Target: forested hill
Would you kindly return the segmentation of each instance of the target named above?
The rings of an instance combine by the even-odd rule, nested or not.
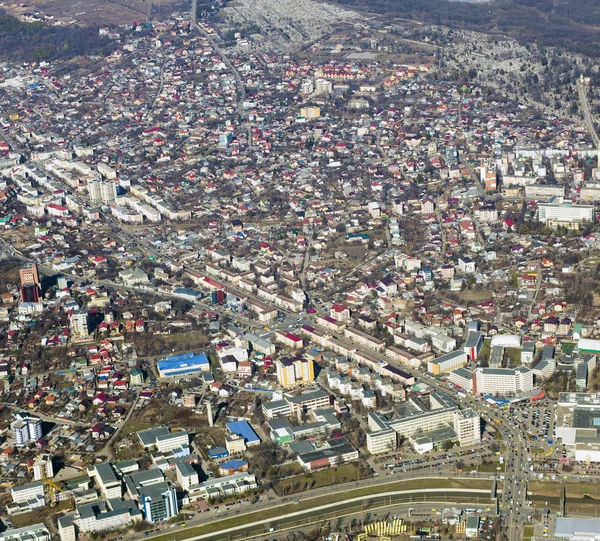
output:
[[[49,61],[59,59],[69,59],[76,56],[90,54],[96,52],[109,53],[116,46],[109,40],[98,35],[98,28],[92,28],[49,26],[42,23],[24,23],[0,10],[0,59],[4,60],[29,62],[34,61]]]
[[[561,47],[569,51],[596,57],[600,56],[600,0],[495,0],[485,3],[451,2],[447,0],[332,0],[339,4],[359,10],[363,10],[460,28],[508,35],[522,42],[536,43],[543,46]]]

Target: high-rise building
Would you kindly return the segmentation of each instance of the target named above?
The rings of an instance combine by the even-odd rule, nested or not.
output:
[[[304,385],[313,382],[315,377],[314,372],[314,363],[311,359],[297,358],[284,358],[276,361],[277,378],[280,385],[287,388],[299,385]]]
[[[39,290],[38,286],[34,285],[26,285],[21,288],[21,302],[39,302],[40,297],[39,296]]]
[[[54,475],[53,465],[51,456],[46,454],[47,455],[39,455],[36,459],[33,466],[34,480],[37,481],[47,478],[52,478]]]
[[[21,286],[35,285],[40,286],[39,276],[36,262],[32,263],[28,263],[22,266],[20,270],[20,274]]]
[[[29,440],[29,430],[28,425],[26,421],[16,421],[12,426],[13,435],[16,443],[17,447],[24,446]]]
[[[145,517],[148,522],[155,523],[164,521],[178,514],[178,504],[175,489],[165,482],[161,482],[140,489],[140,499]]]
[[[70,319],[70,324],[72,336],[75,339],[83,339],[89,337],[88,316],[87,311],[83,310],[78,310],[73,313]]]
[[[20,270],[21,292],[21,302],[38,302],[39,300],[41,284],[39,278],[37,264],[34,262],[23,265]]]
[[[40,439],[43,435],[42,428],[42,422],[39,418],[26,416],[26,415],[19,413],[16,420],[11,427],[15,441],[16,446],[20,447],[25,445],[30,442],[34,442]]]
[[[116,200],[117,194],[116,183],[109,180],[93,180],[88,183],[88,192],[90,200],[94,203],[101,202],[107,204],[113,204]]]

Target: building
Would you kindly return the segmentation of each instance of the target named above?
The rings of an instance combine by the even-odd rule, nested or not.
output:
[[[475,515],[470,515],[466,517],[465,526],[465,536],[468,538],[477,537],[478,535],[480,524],[480,517]]]
[[[141,368],[135,367],[131,369],[129,381],[130,385],[140,386],[144,384],[145,378],[145,373]]]
[[[448,441],[458,441],[460,445],[470,445],[480,442],[480,416],[471,409],[459,410],[455,403],[444,393],[435,391],[430,394],[430,407],[428,411],[420,400],[411,397],[403,406],[400,416],[394,419],[390,419],[379,413],[375,412],[368,414],[368,421],[369,429],[375,433],[391,429],[401,436],[407,437],[417,452],[422,453],[429,451]]]
[[[520,359],[522,364],[532,364],[535,354],[535,343],[531,341],[527,341],[522,343],[521,351],[521,355]]]
[[[46,478],[52,478],[54,474],[52,457],[49,455],[38,455],[35,460],[33,466],[34,480],[39,481]]]
[[[171,378],[190,377],[196,374],[202,373],[210,370],[210,363],[208,358],[205,353],[196,354],[194,353],[185,353],[174,355],[161,360],[157,361],[157,366],[160,378]]]
[[[188,446],[190,441],[189,434],[187,431],[178,431],[172,432],[166,427],[156,427],[137,432],[138,438],[145,449],[155,448],[160,452],[168,452],[183,446]]]
[[[37,265],[34,261],[33,263],[27,263],[22,266],[19,272],[20,277],[21,287],[29,286],[33,285],[39,288],[41,287]]]
[[[449,373],[448,377],[449,381],[462,389],[469,392],[473,392],[473,381],[474,373],[466,368],[457,368]]]
[[[258,488],[258,486],[255,475],[250,474],[246,472],[239,473],[218,478],[210,479],[200,484],[190,492],[190,500],[203,499],[210,499],[214,500],[230,496],[240,495]]]
[[[14,503],[23,503],[39,498],[45,499],[45,491],[43,482],[36,482],[11,488],[11,495]]]
[[[578,342],[577,350],[581,353],[591,353],[595,354],[600,355],[600,340],[589,339],[585,338],[580,338]]]
[[[293,358],[284,358],[276,360],[277,379],[279,384],[285,388],[291,388],[302,385],[305,385],[313,382],[315,377],[314,368],[314,363],[312,360],[299,357]]]
[[[600,519],[596,518],[571,518],[559,517],[555,519],[554,533],[554,537],[576,541],[596,541],[600,540]]]
[[[229,456],[231,456],[239,454],[243,454],[246,450],[246,443],[244,437],[237,435],[231,435],[227,434],[225,439],[226,447]]]
[[[188,491],[190,487],[199,484],[199,476],[193,465],[187,462],[178,462],[175,467],[176,473],[177,482],[184,491]]]
[[[145,519],[149,522],[156,523],[167,520],[177,515],[179,510],[175,489],[168,484],[164,479],[164,475],[160,469],[152,469],[150,470],[143,470],[132,474],[125,477],[125,483],[127,488],[127,492],[130,497],[138,502],[144,514]]]
[[[77,537],[72,515],[64,515],[59,517],[57,523],[58,527],[58,531],[61,541],[76,541]]]
[[[469,408],[455,412],[454,419],[453,418],[454,428],[457,435],[457,438],[461,446],[465,446],[477,444],[481,442],[481,433],[480,416],[475,411]]]
[[[366,442],[368,451],[372,454],[386,453],[396,449],[397,445],[397,433],[392,429],[385,429],[377,432],[368,432],[366,435]]]
[[[230,460],[223,463],[219,466],[219,475],[224,476],[231,475],[244,472],[248,470],[248,463],[242,460]]]
[[[87,310],[77,310],[71,315],[70,322],[71,335],[74,340],[78,340],[87,339],[89,336],[88,315]]]
[[[483,344],[484,338],[484,333],[477,331],[472,331],[468,333],[467,339],[464,345],[463,350],[468,356],[470,360],[476,360],[479,352]]]
[[[117,475],[110,461],[88,467],[88,475],[95,479],[96,485],[99,487],[104,499],[108,500],[116,498],[121,498],[122,494],[122,481]]]
[[[107,501],[97,501],[82,505],[77,507],[76,511],[72,518],[73,522],[81,532],[103,532],[121,529],[126,527],[135,522],[139,522],[143,519],[141,511],[137,507],[136,503],[131,500],[124,500],[120,498],[114,498]]]
[[[0,541],[50,541],[52,536],[44,524],[39,523],[36,524],[16,529],[12,529],[6,530],[0,533]]]
[[[314,448],[303,453],[298,454],[297,459],[300,465],[307,470],[313,470],[333,467],[345,463],[358,460],[358,452],[345,437],[338,438],[326,441],[322,446],[317,448],[312,440],[308,443]]]
[[[262,402],[261,409],[263,414],[266,420],[272,420],[281,417],[287,417],[291,412],[291,408],[289,403],[285,400],[276,400],[268,402]]]
[[[303,413],[311,410],[329,407],[330,405],[330,398],[329,394],[321,389],[310,391],[305,391],[298,395],[290,397],[286,397],[285,399],[290,406],[291,411],[289,412],[299,416]]]
[[[441,356],[428,362],[428,372],[434,375],[438,375],[442,373],[449,372],[457,368],[466,366],[468,362],[467,352],[463,351],[453,351],[455,352],[448,353]]]
[[[569,201],[564,201],[562,197],[552,197],[548,203],[538,203],[538,217],[539,221],[548,223],[554,227],[558,226],[577,227],[584,223],[590,223],[594,221],[594,211],[595,207],[592,205],[576,205]]]
[[[248,421],[244,420],[238,420],[240,421],[231,422],[226,424],[227,432],[232,436],[238,436],[242,438],[247,446],[254,446],[260,444],[260,439]]]
[[[476,368],[473,389],[473,394],[486,394],[504,396],[516,396],[527,392],[533,390],[533,371],[526,366],[520,366],[514,369],[504,368]]]
[[[12,423],[11,428],[12,429],[15,441],[17,447],[21,447],[30,442],[36,442],[43,436],[42,427],[42,423],[41,419],[22,413],[18,413],[16,416],[16,421]]]
[[[247,342],[248,346],[252,351],[266,355],[273,355],[276,350],[275,345],[271,341],[252,333],[246,333],[244,336],[244,340]]]
[[[110,205],[116,202],[117,194],[116,183],[108,180],[92,180],[88,182],[88,192],[91,203],[103,203]]]

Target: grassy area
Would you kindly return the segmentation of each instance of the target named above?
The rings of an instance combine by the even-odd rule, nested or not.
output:
[[[261,511],[227,519],[180,531],[170,533],[156,537],[152,537],[153,541],[166,541],[173,540],[178,541],[199,535],[210,533],[252,522],[264,520],[294,512],[308,510],[329,503],[342,502],[352,498],[373,496],[387,491],[435,488],[491,489],[490,481],[461,479],[419,479],[412,481],[405,481],[367,487],[304,500],[299,500],[297,505],[292,503]]]
[[[73,500],[66,500],[59,502],[53,507],[49,505],[35,510],[28,513],[24,513],[11,516],[10,518],[14,528],[20,528],[34,524],[48,521],[52,515],[73,509]]]
[[[345,464],[345,465],[287,479],[276,482],[273,486],[278,495],[282,495],[299,492],[309,489],[319,488],[336,484],[359,480],[361,478],[358,466],[354,464]]]
[[[569,342],[563,341],[561,343],[561,349],[563,354],[569,355],[572,353],[577,343],[573,342]]]
[[[486,338],[483,343],[480,351],[478,355],[478,359],[480,360],[484,360],[489,361],[491,350],[491,338]]]
[[[152,423],[137,422],[133,422],[129,421],[123,428],[119,434],[120,438],[121,439],[125,438],[139,431],[154,427],[156,425]]]
[[[507,361],[507,366],[511,367],[515,367],[521,364],[520,360],[521,354],[521,350],[517,348],[506,348],[505,352],[505,356]]]
[[[531,537],[533,537],[534,533],[534,529],[533,526],[525,526],[523,530],[522,541],[530,541]]]
[[[480,472],[505,472],[505,463],[501,464],[498,462],[493,462],[486,464],[479,464],[475,466],[467,466],[465,470],[471,471],[474,469]]]
[[[600,500],[600,487],[597,483],[584,482],[580,483],[572,482],[568,482],[564,484],[568,503],[569,498],[590,498]],[[557,497],[560,493],[560,489],[561,483],[557,481],[533,481],[528,484],[528,492],[535,496],[552,497]]]

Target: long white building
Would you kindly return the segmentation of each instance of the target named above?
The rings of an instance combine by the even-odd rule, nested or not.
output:
[[[505,396],[517,395],[533,390],[533,371],[525,366],[520,366],[514,369],[506,368],[478,368],[475,372],[475,376],[473,384],[473,394],[485,394]]]

